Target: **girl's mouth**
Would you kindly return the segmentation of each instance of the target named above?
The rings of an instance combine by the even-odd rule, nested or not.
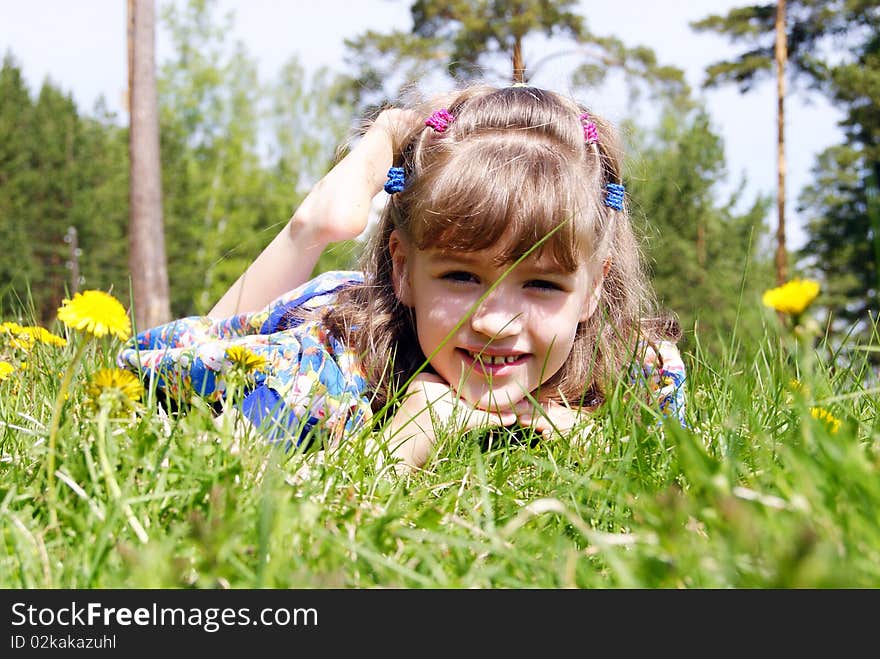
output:
[[[467,364],[476,370],[497,374],[507,367],[517,365],[522,363],[526,360],[526,355],[520,354],[509,354],[505,355],[495,354],[488,354],[461,348],[456,348]]]

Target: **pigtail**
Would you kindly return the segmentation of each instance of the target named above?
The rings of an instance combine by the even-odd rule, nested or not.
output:
[[[600,117],[584,111],[581,115],[587,151],[595,159],[597,178],[595,185],[601,196],[601,203],[597,202],[596,242],[599,253],[605,255],[608,265],[603,281],[601,297],[597,312],[580,327],[571,361],[589,365],[591,370],[583,382],[589,382],[579,396],[566,385],[572,382],[573,372],[560,375],[560,391],[571,395],[584,406],[591,407],[604,401],[604,389],[613,383],[617,375],[627,373],[633,361],[639,359],[643,344],[653,345],[662,340],[678,341],[682,333],[673,314],[660,312],[646,271],[641,247],[632,227],[622,172],[622,153],[615,130]]]

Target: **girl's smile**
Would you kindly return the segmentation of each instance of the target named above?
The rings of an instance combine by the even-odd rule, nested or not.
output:
[[[470,365],[473,370],[480,371],[485,375],[491,375],[495,376],[502,375],[509,373],[514,366],[522,365],[529,355],[519,354],[497,353],[479,349],[475,350],[464,348],[457,349],[462,353],[464,361]]]
[[[437,249],[418,250],[410,245],[395,231],[389,242],[399,300],[413,309],[419,344],[434,370],[453,387],[460,397],[479,408],[489,410],[508,409],[553,376],[561,367],[571,351],[578,325],[593,313],[598,297],[598,286],[590,276],[586,264],[571,272],[564,271],[548,255],[527,257],[508,272],[510,264],[496,264],[497,251],[454,252]]]

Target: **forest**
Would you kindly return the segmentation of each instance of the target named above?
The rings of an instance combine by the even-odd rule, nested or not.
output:
[[[506,67],[506,46],[541,32],[585,46],[585,62],[572,72],[572,80],[586,94],[614,70],[624,70],[637,98],[661,106],[661,120],[651,127],[638,124],[638,100],[627,127],[631,203],[661,302],[678,314],[690,342],[697,326],[705,345],[714,345],[737,323],[741,331],[757,331],[761,315],[753,303],[757,292],[773,284],[778,215],[774,198],[742,200],[735,194],[719,200],[715,183],[726,174],[724,146],[707,113],[678,70],[658,62],[649,48],[626,46],[613,35],[593,35],[573,2],[501,4],[498,10],[519,13],[503,30],[487,27],[505,16],[455,21],[442,14],[443,3],[421,1],[412,4],[413,29],[410,35],[367,33],[347,43],[352,70],[345,74],[323,70],[309,76],[293,56],[277,80],[258,84],[255,62],[241,44],[226,44],[223,20],[212,1],[167,7],[161,17],[173,36],[175,58],[163,63],[158,73],[161,150],[162,202],[172,318],[206,312],[286,220],[307,190],[339,157],[339,147],[355,137],[356,120],[395,98],[408,83],[433,75],[453,84],[477,78],[490,66]],[[51,322],[62,299],[76,289],[99,288],[129,301],[129,174],[128,128],[100,106],[88,111],[77,107],[67,89],[48,81],[33,96],[13,53],[6,53],[0,75],[0,235],[7,250],[0,262],[0,307],[6,316],[34,315],[43,325]],[[813,181],[787,204],[803,217],[808,240],[802,251],[786,252],[787,272],[821,281],[823,325],[842,334],[867,331],[867,314],[877,309],[878,269],[878,150],[876,2],[788,2],[788,76],[802,88],[825,96],[843,112],[843,141],[820,154],[813,165]],[[734,38],[743,50],[738,59],[713,65],[707,72],[706,86],[735,85],[745,94],[757,84],[772,84],[775,5],[767,5],[707,18],[692,27]],[[338,245],[319,264],[323,270],[352,264],[357,245]],[[387,76],[389,68],[405,72],[405,76]],[[446,62],[432,55],[436,52],[449,53]]]

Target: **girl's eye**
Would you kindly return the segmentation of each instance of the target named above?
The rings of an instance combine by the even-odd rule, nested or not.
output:
[[[535,288],[541,290],[549,290],[547,291],[556,290],[563,290],[561,286],[557,283],[546,280],[530,280],[526,285],[531,288]]]
[[[457,282],[476,282],[477,278],[473,274],[463,271],[452,271],[442,275],[440,279]]]

